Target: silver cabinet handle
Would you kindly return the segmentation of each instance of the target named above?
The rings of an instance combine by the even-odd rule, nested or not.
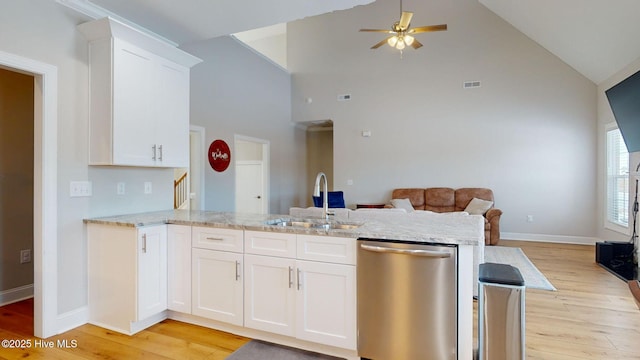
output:
[[[290,265],[288,268],[289,272],[289,288],[292,288],[293,286],[293,269]]]
[[[300,290],[302,285],[301,282],[301,270],[299,269],[297,269],[297,290]]]
[[[237,282],[240,278],[240,262],[238,261],[236,261],[236,280]]]
[[[361,248],[365,250],[382,253],[392,253],[409,255],[416,256],[428,257],[437,258],[448,258],[452,256],[451,252],[443,251],[437,251],[417,249],[403,249],[391,248],[379,246],[374,246],[363,244],[361,244]]]
[[[147,236],[148,235],[144,234],[142,236],[143,243],[142,248],[142,252],[145,253],[147,252]]]
[[[156,153],[157,151],[155,143],[152,147],[152,160],[155,161],[156,159]]]
[[[224,238],[218,237],[206,237],[206,240],[222,241],[224,241]]]
[[[159,161],[163,161],[163,146],[161,145],[158,146],[159,154]]]

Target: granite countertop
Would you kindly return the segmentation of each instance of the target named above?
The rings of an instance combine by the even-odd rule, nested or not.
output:
[[[405,219],[397,218],[387,222],[383,220],[349,221],[331,220],[332,223],[344,223],[361,225],[353,229],[334,229],[287,227],[268,224],[274,221],[292,219],[287,215],[276,215],[248,214],[225,212],[185,210],[168,210],[162,211],[84,219],[84,223],[134,227],[138,227],[163,224],[171,224],[239,229],[244,230],[286,232],[302,234],[336,236],[340,237],[382,239],[412,241],[423,243],[433,243],[467,245],[478,245],[484,243],[484,220],[482,216],[475,215],[461,216],[451,216],[440,214],[425,216],[409,216]]]

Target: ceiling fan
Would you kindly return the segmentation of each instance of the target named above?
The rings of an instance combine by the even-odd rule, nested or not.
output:
[[[443,31],[448,29],[446,24],[426,26],[410,28],[410,23],[414,12],[407,12],[402,10],[402,0],[400,0],[400,20],[396,22],[392,25],[391,30],[375,29],[360,29],[361,32],[380,32],[387,33],[392,35],[372,46],[371,49],[376,49],[386,43],[390,46],[402,51],[407,45],[417,49],[423,46],[419,41],[415,39],[413,35],[426,32]]]

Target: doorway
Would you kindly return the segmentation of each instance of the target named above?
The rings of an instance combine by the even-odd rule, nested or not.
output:
[[[235,211],[243,213],[252,213],[265,214],[269,212],[269,159],[270,143],[266,140],[237,135],[234,137],[235,157]]]
[[[334,176],[333,152],[333,124],[332,120],[323,120],[319,121],[307,122],[303,123],[306,127],[306,141],[307,183],[311,184],[313,180],[319,172],[324,172],[328,180],[328,191],[334,191],[333,183],[334,185],[333,174]],[[305,198],[306,206],[313,206],[312,195],[310,192]]]
[[[205,154],[204,146],[205,130],[203,127],[191,125],[189,136],[189,168],[178,168],[174,169],[174,209],[199,210],[204,210],[204,168],[203,170],[204,163],[203,154]]]
[[[34,119],[33,136],[34,140],[33,153],[33,250],[34,278],[34,335],[43,339],[58,333],[57,318],[57,174],[57,68],[51,65],[5,52],[0,51],[0,67],[8,70],[33,76],[34,82]]]

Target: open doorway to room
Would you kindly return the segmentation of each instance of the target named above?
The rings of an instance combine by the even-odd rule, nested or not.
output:
[[[57,269],[57,115],[58,82],[57,68],[51,65],[5,52],[0,51],[0,68],[29,76],[33,84],[32,119],[33,127],[32,164],[33,168],[32,185],[33,200],[32,205],[32,235],[33,250],[32,254],[33,280],[33,335],[42,338],[46,338],[58,333],[57,298],[57,286],[58,282]]]
[[[188,168],[178,168],[174,169],[174,209],[200,210],[204,210],[204,160],[203,158],[205,153],[204,146],[204,128],[199,126],[191,125],[189,137],[190,151],[190,162]]]
[[[235,208],[236,212],[265,214],[269,212],[269,168],[270,170],[269,157],[270,145],[269,141],[240,135],[234,136],[235,160]]]
[[[306,146],[307,178],[310,184],[319,172],[324,172],[328,180],[329,191],[333,191],[333,176],[334,172],[333,155],[333,124],[332,120],[323,120],[303,123],[306,127]],[[313,206],[312,193],[313,189],[311,186],[309,193],[306,197],[307,206]]]
[[[0,264],[0,306],[2,306],[32,298],[34,293],[34,267],[33,263],[34,235],[34,96],[35,80],[33,75],[22,73],[0,68],[0,131],[0,252],[2,260]],[[33,311],[33,302],[29,300],[29,310]]]

